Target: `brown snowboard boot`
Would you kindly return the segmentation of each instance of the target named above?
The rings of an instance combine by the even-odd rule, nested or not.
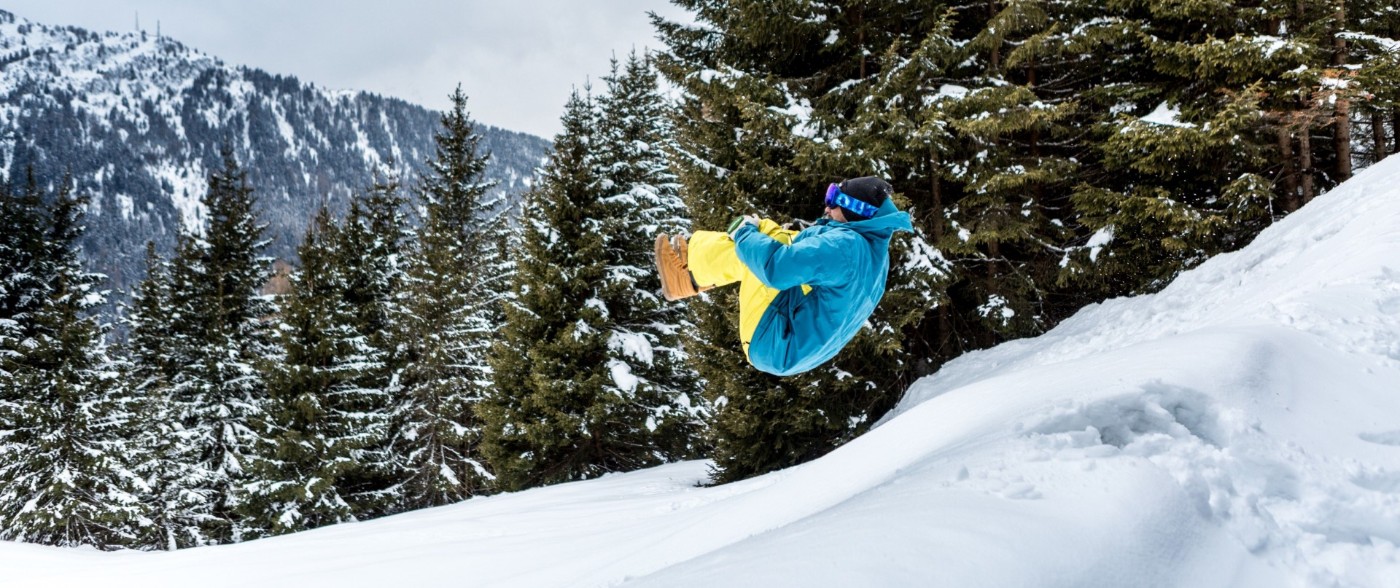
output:
[[[710,289],[698,287],[688,269],[688,244],[684,235],[670,236],[663,233],[657,236],[655,243],[655,258],[664,296],[669,302],[695,296],[700,292]]]

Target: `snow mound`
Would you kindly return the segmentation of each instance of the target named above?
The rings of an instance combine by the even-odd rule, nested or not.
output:
[[[702,489],[707,463],[685,463],[244,544],[163,554],[103,553],[0,544],[0,568],[19,585],[255,585],[698,586],[1395,586],[1400,574],[1400,271],[1400,159],[1391,157],[1261,234],[1254,244],[1184,274],[1159,294],[1111,301],[1086,309],[1042,337],[971,354],[912,386],[900,406],[875,430],[815,462],[743,482]]]
[[[1007,344],[954,361],[933,377],[917,382],[887,421],[891,424],[918,414],[972,402],[994,404],[1019,437],[1026,458],[1077,463],[1088,469],[1131,456],[1168,475],[1191,502],[1202,525],[1222,529],[1258,561],[1304,585],[1400,585],[1400,357],[1400,157],[1375,166],[1266,231],[1242,251],[1217,257],[1185,274],[1157,295],[1111,301],[1084,310],[1043,337]]]

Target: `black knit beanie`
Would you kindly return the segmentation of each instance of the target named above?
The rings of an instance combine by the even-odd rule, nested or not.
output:
[[[882,179],[873,175],[845,180],[838,185],[841,191],[850,196],[878,208],[893,194],[892,186]],[[871,217],[858,214],[842,206],[843,214],[849,219],[865,220]]]

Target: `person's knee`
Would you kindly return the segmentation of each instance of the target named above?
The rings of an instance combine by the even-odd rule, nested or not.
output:
[[[724,233],[709,231],[698,231],[690,237],[688,244],[689,268],[697,283],[702,286],[716,286],[728,284],[739,280],[746,269],[739,260],[732,240]]]

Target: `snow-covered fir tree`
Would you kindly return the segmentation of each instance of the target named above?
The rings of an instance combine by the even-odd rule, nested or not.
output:
[[[355,366],[358,389],[343,402],[336,402],[339,409],[355,415],[358,425],[357,436],[350,450],[350,467],[341,473],[337,484],[341,495],[350,505],[355,516],[362,519],[386,514],[395,506],[402,465],[392,450],[395,375],[403,368],[403,353],[395,345],[391,321],[398,301],[394,297],[404,278],[403,253],[412,236],[397,175],[391,174],[355,197],[345,220],[339,228],[335,264],[342,276],[343,288],[341,295],[351,313],[350,322],[363,357],[363,364]]]
[[[268,259],[261,257],[263,225],[255,217],[253,192],[240,165],[226,152],[224,167],[210,174],[207,193],[201,198],[208,213],[202,232],[183,234],[168,270],[156,276],[170,281],[166,287],[149,289],[166,297],[165,325],[140,320],[133,325],[133,337],[149,339],[157,333],[166,337],[158,349],[135,354],[137,373],[159,373],[163,363],[169,374],[167,390],[149,389],[150,400],[161,404],[148,412],[159,419],[149,429],[161,438],[150,444],[161,460],[157,471],[150,473],[156,506],[166,509],[156,515],[165,525],[160,545],[172,548],[222,543],[260,534],[262,530],[239,527],[240,487],[257,481],[247,477],[245,469],[264,432],[257,427],[265,422],[266,386],[260,367],[265,361],[276,361],[276,350],[270,342],[267,323],[274,309],[259,291],[268,276]],[[156,358],[157,366],[146,364]]]
[[[168,344],[173,336],[175,323],[170,312],[170,262],[159,255],[154,242],[148,242],[145,255],[145,278],[133,292],[131,302],[126,306],[123,318],[129,330],[127,345],[127,353],[133,364],[132,386],[144,396],[146,392],[156,394],[169,388],[169,382],[174,376],[176,369]]]
[[[489,154],[479,152],[480,139],[466,111],[466,97],[459,88],[451,96],[452,108],[442,115],[442,129],[436,137],[436,150],[419,194],[423,221],[408,259],[392,321],[404,364],[397,376],[395,395],[398,399],[393,450],[401,461],[401,508],[419,508],[456,502],[488,490],[491,477],[476,450],[482,433],[476,407],[489,385],[491,374],[486,358],[510,283],[511,263],[505,250],[511,221],[503,216],[507,203],[484,200],[491,186],[482,176]]]
[[[701,454],[705,400],[698,394],[698,376],[687,365],[679,334],[690,328],[685,306],[663,303],[652,260],[652,245],[657,232],[682,233],[690,226],[668,162],[672,149],[668,107],[658,91],[655,71],[645,58],[632,54],[624,66],[615,61],[600,99],[576,93],[569,100],[553,155],[529,195],[524,213],[515,302],[507,307],[507,321],[493,355],[495,387],[482,406],[487,425],[483,448],[504,490],[587,478]]]
[[[188,490],[192,481],[206,475],[193,461],[182,461],[190,456],[183,452],[188,438],[182,424],[175,421],[170,386],[185,356],[181,342],[187,338],[190,318],[176,313],[172,307],[171,262],[158,256],[153,242],[148,242],[146,254],[146,276],[133,295],[124,319],[129,330],[127,355],[130,366],[125,393],[134,404],[132,441],[135,449],[133,468],[146,484],[143,500],[147,503],[150,523],[141,529],[136,545],[141,548],[170,550],[197,544],[198,528],[208,515],[207,493]]]
[[[48,286],[44,281],[40,266],[45,263],[48,246],[44,239],[46,218],[41,194],[31,169],[22,187],[0,181],[0,218],[4,221],[6,230],[0,232],[0,343],[25,337],[31,332],[34,315],[47,298]]]
[[[911,1],[846,6],[844,2],[705,2],[685,0],[676,3],[696,13],[695,25],[655,20],[669,51],[658,58],[658,69],[683,92],[675,130],[681,153],[674,163],[695,228],[719,231],[738,214],[755,213],[783,222],[820,216],[826,184],[848,177],[877,174],[889,177],[899,193],[928,185],[886,161],[863,155],[864,145],[846,142],[852,114],[888,61],[887,49],[897,43],[912,52],[943,15],[943,2]],[[716,407],[711,423],[717,482],[740,479],[816,458],[867,428],[894,403],[899,382],[910,377],[916,365],[899,341],[929,312],[930,305],[882,305],[867,328],[832,362],[795,378],[774,378],[751,369],[740,346],[736,325],[737,295],[733,288],[716,290],[692,305],[696,324],[688,346]],[[892,273],[888,288],[903,291],[910,273]],[[892,265],[901,266],[909,262],[900,236]]]
[[[1090,2],[1070,2],[1054,16],[1080,23],[1043,44],[1046,54],[1064,57],[1062,71],[1080,83],[1053,89],[1058,94],[1075,94],[1079,107],[1077,126],[1087,134],[1078,157],[1084,167],[1070,200],[1069,225],[1078,232],[1063,256],[1062,281],[1084,291],[1110,296],[1156,290],[1180,272],[1216,253],[1240,246],[1271,220],[1270,208],[1286,211],[1282,200],[1275,204],[1275,183],[1287,193],[1290,174],[1285,171],[1275,181],[1267,176],[1266,148],[1278,141],[1264,129],[1263,111],[1269,101],[1247,84],[1277,76],[1296,65],[1301,46],[1268,34],[1270,11],[1212,1],[1181,9],[1165,6],[1100,6]],[[1292,83],[1272,86],[1281,91]]]
[[[392,177],[355,196],[345,221],[337,224],[324,209],[308,232],[299,251],[300,269],[291,275],[291,290],[282,304],[277,339],[283,350],[282,360],[269,368],[268,438],[251,468],[255,482],[249,486],[243,512],[252,520],[246,525],[278,534],[383,514],[394,500],[396,463],[388,445],[393,404],[390,394],[393,352],[388,331],[390,297],[402,276],[398,256],[408,232],[397,180]]]
[[[609,340],[608,369],[614,373],[615,394],[641,404],[651,412],[645,425],[653,434],[651,444],[663,459],[696,457],[703,445],[700,435],[707,410],[699,389],[699,376],[687,363],[680,333],[691,329],[687,304],[667,304],[658,294],[660,286],[653,261],[653,240],[658,233],[687,234],[691,225],[669,160],[675,151],[670,108],[659,92],[656,73],[648,58],[632,52],[623,64],[613,61],[611,73],[604,78],[606,92],[597,99],[597,126],[590,149],[599,175],[603,206],[601,220],[608,265],[597,294],[604,308]]]
[[[635,405],[630,415],[615,414],[623,399],[616,394],[607,365],[609,334],[604,327],[607,311],[596,295],[606,273],[605,235],[602,231],[604,211],[595,160],[591,153],[596,122],[592,99],[575,91],[566,105],[554,151],[527,197],[521,221],[521,253],[516,271],[514,300],[506,306],[506,321],[492,354],[494,385],[480,407],[485,426],[482,451],[497,476],[498,488],[508,491],[589,477],[620,468],[657,463],[653,456],[624,450],[618,456],[613,444],[645,445],[639,430],[643,412]],[[624,416],[620,422],[599,425],[602,416]]]
[[[696,304],[696,356],[720,407],[714,421],[720,479],[742,477],[812,457],[857,432],[864,415],[878,414],[889,401],[871,393],[852,414],[824,405],[834,398],[849,399],[924,374],[965,351],[1044,331],[1086,304],[1108,297],[1153,291],[1212,255],[1241,247],[1268,224],[1394,148],[1397,9],[1373,0],[1326,3],[1098,2],[1087,0],[914,0],[781,2],[680,0],[694,23],[654,21],[669,50],[659,58],[660,69],[683,94],[677,122],[679,181],[697,228],[717,228],[734,215],[752,211],[780,219],[807,216],[825,181],[874,173],[888,178],[915,218],[916,236],[896,239],[887,303],[831,367],[853,376],[778,383],[746,375],[727,319],[734,302],[720,291],[708,296],[716,305]]]
[[[1356,71],[1350,81],[1363,96],[1353,102],[1353,115],[1356,122],[1356,135],[1363,138],[1357,142],[1356,157],[1361,165],[1373,164],[1398,151],[1395,138],[1400,137],[1400,6],[1385,0],[1352,0],[1342,29],[1337,35],[1349,66],[1335,71]]]
[[[0,539],[109,549],[132,545],[137,542],[139,528],[146,523],[142,481],[129,467],[134,450],[126,437],[130,412],[119,383],[120,365],[110,357],[102,338],[107,328],[88,312],[105,301],[105,293],[99,289],[103,277],[84,271],[77,257],[77,241],[82,231],[81,208],[85,201],[70,194],[70,184],[65,180],[46,211],[37,206],[40,200],[33,187],[17,199],[5,190],[0,195],[6,213],[7,231],[25,232],[41,247],[22,259],[29,264],[19,273],[6,266],[4,282],[10,286],[27,282],[33,286],[22,292],[11,290],[28,310],[7,319],[7,335],[0,343]],[[32,280],[19,280],[21,272]]]
[[[276,535],[354,520],[350,507],[339,491],[339,478],[355,466],[353,456],[377,432],[373,415],[358,410],[357,405],[367,405],[361,395],[382,395],[384,391],[365,388],[365,372],[376,367],[376,353],[355,327],[354,312],[344,297],[347,287],[344,268],[338,267],[340,232],[326,208],[320,210],[297,252],[302,266],[290,276],[291,290],[282,301],[276,340],[282,347],[281,360],[267,369],[267,401],[263,443],[246,468],[252,481],[241,489],[240,513],[245,519],[243,526]]]
[[[958,148],[944,154],[945,164],[956,169],[961,196],[946,215],[958,229],[936,244],[955,266],[962,266],[963,287],[954,290],[964,306],[976,307],[983,337],[974,344],[987,347],[1001,340],[1037,334],[1058,318],[1052,289],[1059,267],[1044,260],[1061,252],[1057,247],[1069,237],[1062,204],[1066,200],[1077,166],[1075,158],[1061,147],[1073,131],[1067,124],[1076,107],[1073,100],[1057,95],[1046,95],[1041,86],[1055,72],[1029,41],[1053,26],[1040,0],[1015,0],[993,3],[995,11],[965,47],[963,64],[970,60],[978,66],[966,81],[967,93],[939,103],[958,142]]]

